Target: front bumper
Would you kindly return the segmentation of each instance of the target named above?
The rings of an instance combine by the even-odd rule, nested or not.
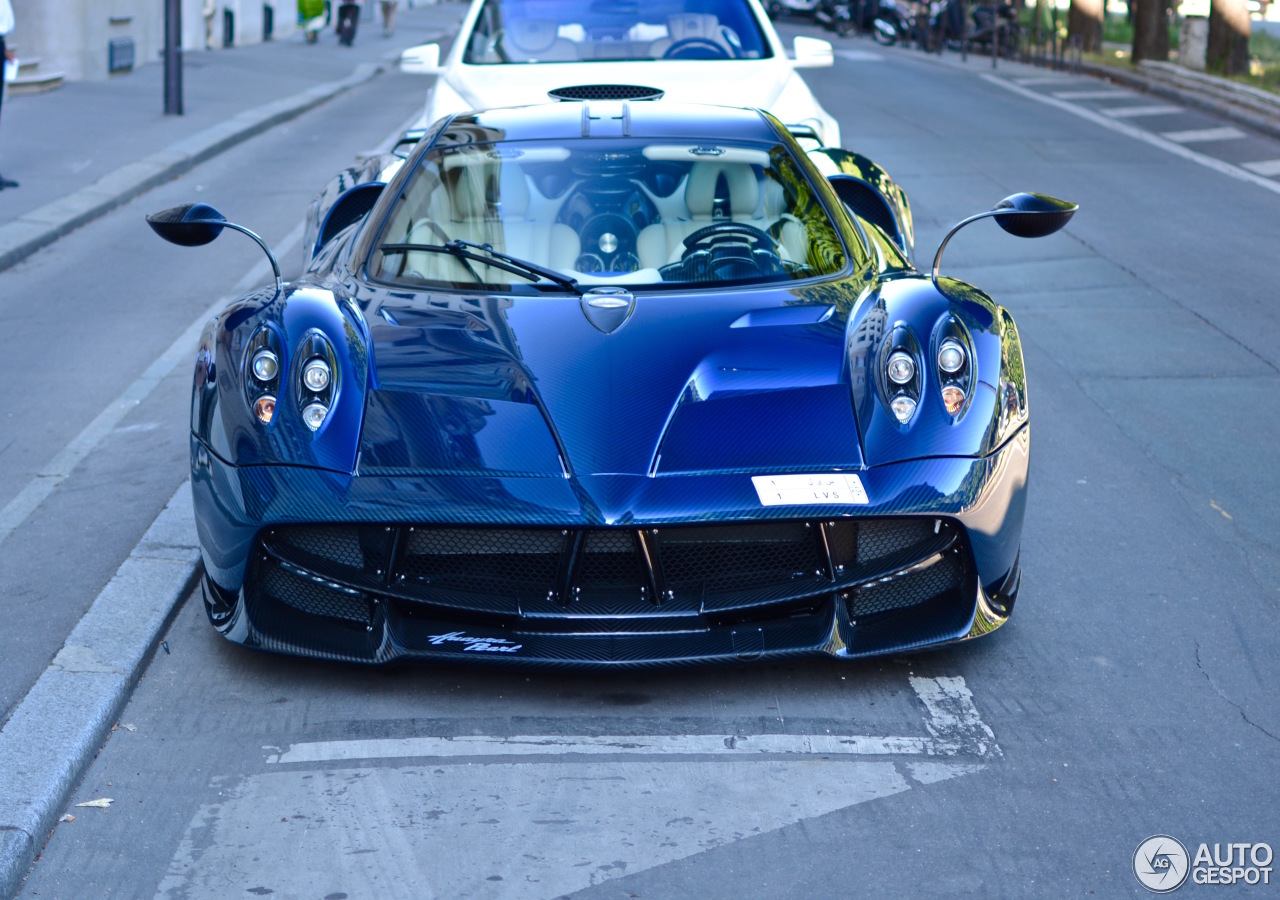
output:
[[[229,640],[278,652],[377,663],[408,657],[552,665],[623,666],[811,655],[850,657],[901,651],[980,636],[1004,624],[1016,598],[1020,572],[1017,558],[1025,501],[1029,433],[1026,428],[986,459],[944,458],[899,463],[858,472],[871,502],[859,507],[761,507],[747,474],[636,478],[624,476],[573,479],[428,476],[390,478],[346,475],[296,467],[231,467],[193,442],[193,492],[205,566],[204,597],[211,620]],[[834,564],[781,590],[757,592],[742,602],[711,602],[705,586],[691,604],[685,601],[583,616],[567,597],[549,597],[542,607],[525,599],[491,607],[402,588],[403,574],[354,571],[344,574],[309,563],[310,557],[283,552],[275,532],[318,523],[351,523],[366,531],[407,532],[412,522],[424,531],[509,531],[634,535],[641,549],[650,530],[689,531],[711,523],[731,529],[815,527],[822,531],[879,526],[889,521],[931,521],[936,544],[921,543],[912,554],[841,573]],[[870,587],[892,582],[898,592],[915,590],[917,602],[890,603],[886,609],[859,606]]]

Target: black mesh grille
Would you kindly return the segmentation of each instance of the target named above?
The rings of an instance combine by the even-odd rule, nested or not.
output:
[[[362,595],[348,593],[312,579],[289,572],[278,566],[266,566],[262,571],[262,589],[265,594],[286,605],[311,615],[363,624],[370,623],[370,602]]]
[[[637,551],[635,531],[591,531],[585,535],[576,584],[584,595],[600,590],[624,590],[638,596],[643,588],[647,588],[648,576],[642,565],[642,558]]]
[[[276,526],[264,533],[261,591],[291,608],[333,620],[367,623],[378,597],[408,608],[416,604],[436,615],[525,622],[543,629],[560,627],[553,620],[577,623],[564,626],[584,633],[625,629],[625,619],[646,619],[641,630],[682,629],[726,621],[784,618],[846,593],[853,617],[911,607],[961,584],[965,569],[952,552],[926,568],[879,581],[956,546],[961,531],[952,523],[929,518],[745,523],[699,526],[678,525],[644,529],[604,528],[467,527],[369,524]]]
[[[396,575],[410,590],[415,587],[452,592],[494,594],[509,598],[544,598],[555,590],[557,574],[565,543],[565,536],[557,530],[459,528],[415,528],[407,531]]]
[[[740,525],[659,530],[659,556],[666,587],[677,597],[690,594],[700,596],[757,590],[823,576],[826,564],[816,527],[801,523]]]
[[[957,554],[948,554],[933,564],[883,583],[876,583],[860,587],[849,599],[850,618],[856,619],[861,616],[871,615],[920,605],[948,591],[960,588],[963,583],[963,568]]]
[[[929,541],[934,533],[935,519],[901,519],[897,520],[882,520],[860,523],[857,539],[857,564],[862,565],[883,559]]]
[[[663,96],[664,90],[646,86],[617,84],[593,84],[570,86],[554,89],[548,92],[551,97],[560,100],[580,101],[603,100],[657,100]]]

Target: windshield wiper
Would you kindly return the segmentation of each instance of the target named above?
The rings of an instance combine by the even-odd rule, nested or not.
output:
[[[479,244],[455,238],[440,245],[411,243],[391,243],[379,245],[383,252],[421,251],[449,253],[465,263],[469,261],[480,262],[507,272],[531,279],[543,278],[566,290],[582,295],[577,280],[545,267],[495,249],[489,244]],[[467,270],[479,281],[484,282],[468,264]],[[482,251],[484,255],[473,252],[469,248]]]

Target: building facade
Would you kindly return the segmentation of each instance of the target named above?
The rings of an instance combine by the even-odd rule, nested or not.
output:
[[[17,24],[7,42],[24,60],[39,59],[40,72],[59,73],[67,80],[101,80],[158,59],[163,50],[165,29],[165,0],[12,0]],[[297,29],[297,1],[289,0],[180,0],[183,50],[203,52],[206,41],[206,11],[210,11],[211,45],[216,49],[290,37]]]

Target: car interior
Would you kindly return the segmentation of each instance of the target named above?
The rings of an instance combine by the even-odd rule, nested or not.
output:
[[[785,184],[797,174],[780,175],[777,153],[761,147],[659,144],[586,152],[532,142],[523,146],[475,145],[453,148],[423,162],[412,179],[380,242],[404,249],[382,252],[381,277],[400,282],[444,282],[460,285],[521,283],[501,268],[436,250],[454,239],[484,245],[589,284],[649,284],[809,277],[830,266],[812,260],[810,228],[831,226],[824,211],[810,198],[805,209],[798,209],[795,192]]]

